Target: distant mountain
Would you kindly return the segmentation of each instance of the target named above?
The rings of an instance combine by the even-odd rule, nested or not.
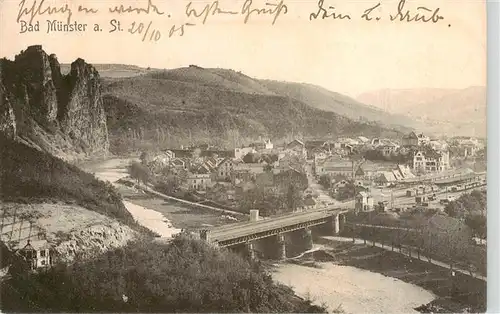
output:
[[[373,105],[393,114],[402,114],[417,119],[428,125],[428,130],[432,132],[462,135],[486,136],[486,112],[487,108],[486,95],[486,87],[477,86],[463,89],[416,89],[396,90],[386,89],[362,94],[356,99],[362,102]]]
[[[194,66],[183,68],[153,72],[129,78],[110,78],[104,79],[103,99],[108,117],[108,127],[112,138],[123,146],[130,147],[132,139],[143,141],[155,140],[170,145],[182,143],[187,144],[195,140],[216,142],[219,146],[230,146],[255,139],[261,136],[276,139],[290,138],[295,136],[316,137],[345,135],[390,136],[400,136],[400,131],[407,131],[407,128],[382,125],[365,118],[360,119],[357,113],[354,120],[347,115],[356,113],[348,107],[357,106],[357,112],[369,112],[373,116],[377,114],[384,117],[391,117],[387,113],[372,107],[365,106],[345,96],[327,91],[318,87],[302,84],[278,82],[254,79],[238,72],[222,69],[206,69]],[[323,103],[331,110],[326,111],[316,108]],[[333,111],[344,109],[340,114]],[[300,85],[301,90],[293,92]]]
[[[267,88],[275,93],[301,101],[315,108],[336,113],[354,120],[367,121],[374,121],[386,126],[399,128],[402,126],[409,128],[420,126],[412,119],[404,115],[392,114],[374,106],[360,102],[345,95],[325,89],[321,87],[309,84],[272,81],[263,81]]]

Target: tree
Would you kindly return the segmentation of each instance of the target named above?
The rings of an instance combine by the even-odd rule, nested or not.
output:
[[[143,151],[140,156],[141,163],[144,165],[147,165],[148,159],[149,158],[149,154],[145,151]]]
[[[269,164],[266,164],[264,167],[264,171],[267,172],[272,172],[273,167]]]
[[[132,178],[136,180],[137,180],[137,184],[140,184],[141,180],[145,185],[149,182],[150,176],[149,169],[145,166],[142,164],[137,162],[133,162],[129,167],[129,173]]]
[[[192,154],[192,158],[195,159],[199,158],[201,155],[201,149],[199,148],[197,148],[193,150]]]
[[[242,160],[245,162],[243,163],[256,163],[258,158],[257,157],[256,155],[252,153],[249,153],[245,155]]]
[[[286,204],[288,211],[294,212],[296,209],[302,205],[302,194],[297,185],[292,183],[291,182],[288,186],[286,196]]]
[[[445,207],[445,211],[450,217],[463,218],[469,214],[478,213],[484,213],[487,207],[487,200],[485,191],[473,191],[470,193],[464,194],[456,200],[451,202]]]
[[[329,189],[331,186],[331,179],[330,175],[326,174],[324,174],[320,176],[319,180],[319,184],[323,186],[325,189]]]
[[[170,194],[174,193],[179,187],[180,186],[179,179],[175,176],[167,176],[165,179],[155,184],[155,190],[159,191],[163,193]]]
[[[466,216],[465,221],[466,225],[470,227],[474,234],[481,238],[481,239],[485,239],[486,237],[487,221],[486,216],[485,216],[481,214],[470,214]]]

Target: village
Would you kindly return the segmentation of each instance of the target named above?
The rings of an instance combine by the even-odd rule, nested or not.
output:
[[[155,178],[155,189],[166,194],[198,202],[202,201],[214,206],[247,213],[252,209],[257,209],[265,216],[294,211],[299,211],[334,206],[364,211],[393,209],[399,211],[419,205],[441,207],[454,199],[458,192],[487,184],[484,175],[485,170],[484,143],[474,138],[434,139],[411,131],[399,140],[379,138],[370,139],[362,136],[354,138],[339,138],[335,140],[295,140],[279,145],[268,139],[230,150],[223,150],[205,144],[181,149],[168,149],[156,154],[144,152],[141,156],[141,161],[149,173],[148,178]],[[440,199],[436,195],[440,193],[444,194]],[[441,183],[439,188],[433,182]]]

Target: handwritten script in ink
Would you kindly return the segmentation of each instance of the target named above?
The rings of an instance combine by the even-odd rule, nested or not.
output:
[[[178,0],[184,10],[176,12],[169,11],[169,2],[165,0],[153,0],[135,1],[133,6],[125,0],[123,4],[107,6],[92,6],[95,2],[68,0],[64,1],[28,0],[20,0],[16,20],[19,26],[19,33],[41,32],[45,33],[70,32],[105,32],[109,34],[127,33],[134,36],[144,42],[148,41],[155,42],[175,36],[184,36],[188,31],[192,32],[206,24],[215,22],[225,16],[243,24],[260,23],[267,23],[271,27],[277,24],[290,13],[295,13],[295,16],[307,16],[307,21],[311,23],[325,23],[337,21],[346,23],[357,20],[369,23],[375,23],[383,21],[391,23],[439,24],[445,19],[439,7],[429,7],[412,4],[410,8],[405,0],[401,0],[397,3],[384,4],[375,0],[355,12],[350,12],[342,8],[345,0],[320,0],[310,3],[308,11],[304,12],[304,7],[297,9],[291,0],[248,0],[236,2],[229,0],[218,0],[210,2],[205,2]],[[89,24],[85,21],[88,17],[102,15],[110,17],[108,23]],[[135,21],[122,21],[125,16],[134,16]],[[165,22],[158,25],[159,19]],[[176,23],[169,23],[175,18]]]

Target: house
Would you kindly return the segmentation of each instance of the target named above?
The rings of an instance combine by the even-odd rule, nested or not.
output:
[[[358,136],[358,138],[357,138],[362,145],[367,144],[371,141],[369,139],[363,136]]]
[[[305,144],[301,141],[297,139],[294,140],[285,146],[285,151],[288,152],[290,154],[301,156],[305,158],[307,156],[307,152]]]
[[[305,146],[307,150],[311,150],[317,148],[322,148],[325,146],[326,142],[327,141],[321,140],[310,140],[305,142]]]
[[[392,173],[396,181],[399,181],[404,179],[404,178],[401,172],[397,169],[396,170],[392,170]]]
[[[312,209],[316,208],[316,201],[310,196],[306,196],[303,203],[304,205],[304,209]]]
[[[430,138],[421,133],[417,135],[418,141],[418,146],[421,146],[426,144],[430,142]]]
[[[308,150],[307,154],[308,159],[324,159],[328,157],[329,153],[328,151],[323,148],[314,148],[310,150]]]
[[[332,156],[322,160],[315,160],[314,169],[316,175],[319,176],[326,174],[332,175],[333,176],[338,175],[342,175],[348,177],[352,177],[353,173],[353,166],[351,161],[347,159],[342,158],[339,156]]]
[[[411,146],[418,146],[419,144],[418,136],[417,136],[415,132],[414,133],[413,131],[408,134],[403,136],[402,139],[402,146],[406,147]]]
[[[472,138],[468,138],[466,139],[462,139],[457,142],[459,142],[459,146],[464,157],[471,156],[475,156],[477,151],[481,149],[483,145],[476,139]]]
[[[431,149],[416,151],[413,158],[413,170],[417,172],[440,172],[445,171],[450,168],[449,151],[438,151]]]
[[[19,244],[16,248],[16,254],[24,259],[28,263],[30,270],[37,270],[37,269],[50,267],[52,265],[53,259],[52,261],[54,251],[46,240],[27,240],[25,244]]]
[[[359,191],[355,197],[355,212],[363,212],[372,211],[374,208],[373,203],[373,199],[369,193],[367,192],[361,191],[360,193]]]
[[[255,180],[256,176],[260,174],[264,173],[264,168],[265,164],[259,163],[234,163],[232,172],[230,176],[232,184],[237,184],[240,182],[247,182]]]
[[[257,151],[252,147],[243,147],[241,148],[235,148],[234,151],[234,155],[233,159],[241,159],[246,155],[250,153],[254,154]]]
[[[259,174],[264,172],[264,167],[268,164],[266,163],[234,163],[233,168],[234,171],[247,171],[254,174]]]
[[[384,171],[379,174],[379,175],[375,180],[376,183],[379,184],[383,184],[383,185],[394,182],[396,181],[396,177],[394,175],[392,171]]]
[[[270,150],[274,149],[274,145],[271,141],[270,139],[269,139],[265,141],[265,148],[266,150]]]
[[[226,157],[223,161],[218,164],[216,174],[216,179],[220,181],[226,181],[230,180],[232,172],[233,172],[234,168],[234,163],[231,159],[227,158]]]
[[[389,157],[397,152],[399,145],[395,144],[396,143],[389,142],[389,143],[378,146],[377,149],[381,152],[384,157]]]
[[[313,189],[309,187],[306,189],[305,189],[303,193],[304,197],[312,196],[311,197],[315,194],[315,193]]]
[[[189,172],[186,178],[188,189],[198,191],[205,191],[207,188],[212,186],[212,180],[210,174],[211,173],[193,173]]]
[[[409,167],[410,166],[404,165],[397,165],[397,169],[401,175],[403,179],[415,178],[415,176],[411,171]]]
[[[180,158],[174,158],[174,159],[170,161],[170,166],[175,169],[187,169],[188,165],[187,165],[186,161]]]

